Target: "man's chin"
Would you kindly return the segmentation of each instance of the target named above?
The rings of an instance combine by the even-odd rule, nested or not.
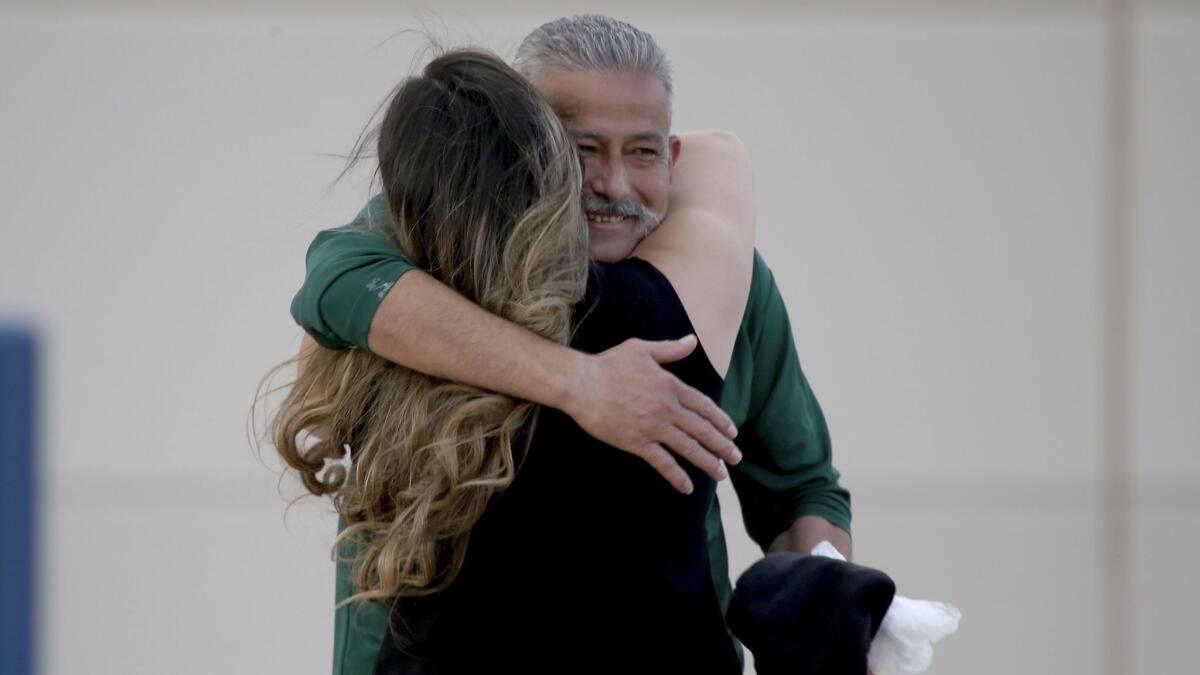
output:
[[[595,229],[591,229],[590,248],[593,260],[604,262],[618,262],[628,258],[640,240],[630,231],[618,233],[608,232],[599,232]]]
[[[605,245],[593,243],[591,247],[592,258],[596,261],[610,263],[617,262],[627,259],[631,254],[635,246],[629,245],[616,246],[611,244]]]

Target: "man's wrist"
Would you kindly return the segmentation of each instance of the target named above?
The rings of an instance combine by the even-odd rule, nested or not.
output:
[[[787,551],[809,554],[815,546],[823,540],[828,541],[848,560],[852,560],[852,539],[848,533],[821,516],[806,515],[798,517],[789,528],[778,535],[768,547],[768,552]]]
[[[540,403],[559,410],[574,418],[578,412],[583,397],[581,395],[589,378],[587,374],[595,357],[591,355],[569,348],[563,348],[556,365],[549,369],[545,400]]]

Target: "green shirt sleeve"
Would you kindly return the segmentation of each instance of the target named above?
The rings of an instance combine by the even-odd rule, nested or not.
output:
[[[850,493],[839,484],[840,473],[833,467],[830,438],[823,413],[800,366],[786,309],[770,269],[756,252],[752,287],[734,362],[740,372],[732,373],[742,384],[733,383],[745,400],[739,412],[745,415],[737,441],[744,454],[743,461],[730,469],[732,483],[738,495],[747,532],[763,550],[801,516],[815,514],[850,533]]]
[[[307,250],[305,282],[292,300],[291,313],[295,321],[321,345],[330,348],[368,348],[368,335],[373,318],[384,297],[399,278],[414,267],[396,247],[387,233],[390,218],[381,194],[372,199],[349,225],[320,232]]]

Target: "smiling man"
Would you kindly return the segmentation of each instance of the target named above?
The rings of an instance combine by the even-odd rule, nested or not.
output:
[[[620,260],[628,256],[633,247],[660,223],[667,209],[670,171],[681,151],[680,139],[668,135],[670,119],[669,95],[662,79],[652,74],[633,72],[575,71],[558,69],[539,73],[534,81],[553,106],[576,142],[578,153],[584,168],[584,209],[588,221],[593,258],[608,262]]]
[[[692,488],[675,455],[721,480],[727,472],[737,493],[748,534],[765,551],[809,551],[823,538],[851,556],[849,493],[839,485],[824,418],[799,365],[784,304],[767,265],[756,253],[750,292],[719,406],[667,373],[659,364],[679,359],[695,347],[695,342],[654,343],[632,340],[599,355],[583,354],[540,338],[475,306],[408,263],[387,237],[387,207],[376,197],[350,226],[320,233],[308,251],[306,281],[291,305],[294,318],[322,346],[337,348],[359,347],[418,371],[523,398],[562,410],[597,439],[642,458],[683,493]],[[542,91],[575,139],[584,171],[584,197],[594,258],[606,261],[623,260],[667,213],[673,163],[686,148],[670,131],[672,83],[667,56],[648,34],[618,20],[590,15],[564,18],[539,27],[522,42],[513,65]],[[369,674],[388,626],[385,607],[340,606],[336,620],[334,673],[348,675]],[[723,612],[732,592],[718,502],[712,501],[707,520],[710,565]],[[338,601],[352,594],[349,569],[338,564]],[[739,449],[729,439],[736,426]]]

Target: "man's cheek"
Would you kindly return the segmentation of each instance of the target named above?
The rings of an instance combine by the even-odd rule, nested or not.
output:
[[[596,159],[591,157],[580,157],[580,161],[581,165],[584,183],[587,184],[595,177],[598,170],[598,163]]]
[[[668,171],[657,171],[651,176],[646,176],[645,180],[639,181],[638,188],[644,206],[653,213],[660,216],[666,211],[670,184],[670,176]]]

